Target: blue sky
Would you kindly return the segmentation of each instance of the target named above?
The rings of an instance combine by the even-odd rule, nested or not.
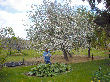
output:
[[[26,33],[25,29],[29,27],[22,26],[24,25],[22,24],[29,23],[28,18],[26,16],[26,11],[30,9],[32,3],[37,4],[41,4],[42,2],[42,0],[0,0],[0,28],[3,27],[7,27],[5,26],[12,27],[17,37],[18,36],[24,38],[26,38]],[[82,2],[82,0],[70,0],[72,1],[71,4],[73,6],[82,5],[89,6],[88,2]],[[97,6],[102,9],[103,8],[104,8],[102,3]],[[60,2],[63,0],[58,0],[58,2]],[[55,0],[51,0],[49,1],[53,1]]]
[[[5,11],[11,13],[16,13],[21,12],[17,10],[10,6],[0,5],[0,10]]]

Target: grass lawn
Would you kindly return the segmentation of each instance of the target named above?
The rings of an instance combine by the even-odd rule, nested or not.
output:
[[[1,71],[0,69],[0,82],[90,82],[91,80],[92,74],[96,71],[97,71],[99,66],[102,66],[103,71],[106,73],[108,69],[109,73],[110,71],[110,65],[109,67],[106,63],[110,62],[110,59],[106,59],[104,60],[91,61],[87,62],[73,64],[69,64],[72,66],[72,71],[65,74],[63,74],[53,77],[46,77],[44,78],[28,76],[27,76],[23,74],[27,72],[33,67],[35,66],[21,67],[8,68],[4,67]]]
[[[22,61],[24,57],[25,60],[31,59],[30,58],[42,56],[42,52],[43,54],[42,50],[41,52],[39,52],[35,50],[22,50],[22,53],[25,55],[17,56],[8,56],[8,59],[7,57],[6,62],[15,61]],[[101,50],[91,49],[91,55],[93,52],[94,57],[95,56],[108,57],[108,55],[104,53],[109,51],[105,50]],[[75,54],[72,55],[87,55],[88,51],[87,49],[81,49],[80,47],[79,51],[75,50],[73,50],[71,51]],[[50,53],[53,55],[62,55],[63,54],[62,51],[58,50],[57,51]],[[6,53],[5,52],[5,54],[6,54]]]
[[[42,55],[42,52],[39,52],[35,50],[22,50],[21,53],[22,51],[22,55],[14,56],[14,53],[12,56],[8,56],[6,60],[6,62],[15,61],[22,61],[24,57],[25,60],[28,60],[29,58],[38,57]],[[4,54],[6,54],[5,52]],[[15,54],[16,54],[16,53],[15,52]],[[18,52],[18,54],[19,54],[19,53]]]
[[[104,50],[96,49],[92,48],[91,50],[91,54],[93,54],[95,56],[107,57],[108,55],[104,53],[107,52],[108,52],[108,50]],[[77,50],[72,50],[73,53],[77,55],[88,55],[88,49],[85,49],[79,48],[78,52]]]

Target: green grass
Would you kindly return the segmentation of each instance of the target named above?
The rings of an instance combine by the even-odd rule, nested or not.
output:
[[[57,50],[51,53],[53,55],[62,55],[64,53],[60,50]]]
[[[110,65],[109,67],[106,63],[110,62],[110,59],[106,59],[104,60],[100,60],[87,62],[74,64],[70,64],[72,67],[72,71],[65,74],[63,74],[53,77],[46,77],[42,78],[33,76],[27,76],[23,74],[29,71],[30,71],[31,68],[35,66],[21,67],[8,68],[4,67],[1,71],[0,69],[0,82],[90,82],[91,80],[92,75],[97,69],[98,71],[98,67],[101,66],[102,66],[103,71],[106,73],[108,69],[109,73],[110,71]]]
[[[25,60],[28,60],[29,58],[38,57],[42,55],[42,52],[39,51],[39,52],[35,50],[22,50],[21,53],[22,51],[22,55],[16,56],[12,55],[14,56],[8,56],[8,59],[7,57],[6,62],[15,61],[22,61],[24,57]]]
[[[21,51],[23,55],[17,56],[12,55],[14,56],[8,56],[8,59],[7,57],[6,62],[15,61],[22,61],[24,57],[25,60],[28,60],[29,58],[38,57],[42,56],[43,52],[44,51],[39,51],[39,52],[35,50],[23,50]],[[50,53],[53,55],[62,55],[62,51],[58,50],[57,51]]]
[[[6,62],[15,61],[22,61],[24,57],[25,60],[28,60],[30,58],[42,56],[43,52],[41,51],[38,52],[37,50],[22,50],[22,55],[19,56],[8,56],[7,60],[6,58]],[[91,49],[91,55],[93,53],[94,56],[98,56],[107,57],[108,55],[104,53],[109,51],[105,50],[101,50]],[[79,51],[75,50],[73,50],[71,51],[75,54],[72,55],[87,55],[88,54],[88,50],[86,49],[81,49],[80,47]],[[62,55],[63,54],[62,51],[58,50],[57,51],[50,53],[53,55]],[[3,56],[5,57],[7,52],[7,50],[3,50],[2,52],[2,56],[1,54],[0,57]],[[14,55],[14,51],[16,54],[16,51],[13,50],[12,52],[13,54]]]
[[[97,50],[93,48],[91,50],[91,54],[93,54],[95,56],[101,56],[105,57],[108,56],[108,55],[104,53],[109,51],[107,50],[103,50],[97,49]],[[80,48],[79,50],[72,50],[72,52],[76,55],[88,55],[88,49],[84,49]]]

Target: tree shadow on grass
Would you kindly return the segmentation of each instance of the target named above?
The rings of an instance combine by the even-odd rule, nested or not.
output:
[[[11,73],[6,70],[2,70],[4,69],[3,67],[0,71],[0,82],[9,82],[8,78],[9,78]]]

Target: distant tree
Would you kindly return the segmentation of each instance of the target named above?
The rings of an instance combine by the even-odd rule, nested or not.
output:
[[[84,1],[88,1],[90,6],[91,6],[92,9],[95,9],[97,4],[96,5],[96,1],[98,4],[102,2],[103,3],[105,4],[106,9],[110,11],[110,0],[81,0]]]
[[[10,53],[11,53],[11,49],[10,42],[12,41],[8,40],[10,36],[11,37],[15,35],[13,29],[11,27],[7,27],[5,28],[0,28],[0,67],[1,69],[1,64],[3,64],[8,56],[9,55],[5,55],[2,53],[5,47],[8,47]]]
[[[64,57],[67,61],[68,59],[68,54],[71,57],[70,51],[72,48],[84,46],[86,43],[87,45],[87,34],[92,34],[94,25],[93,22],[93,17],[91,13],[92,12],[87,12],[85,8],[79,8],[76,12],[73,7],[72,7],[67,3],[62,5],[62,4],[55,2],[54,3],[45,1],[43,2],[45,3],[39,6],[33,6],[31,11],[27,13],[29,13],[29,17],[31,20],[33,24],[28,30],[27,28],[27,32],[29,39],[34,41],[38,44],[40,48],[43,47],[43,48],[47,47],[53,49],[59,49],[63,51]]]
[[[7,27],[5,28],[1,28],[0,31],[1,40],[2,46],[7,47],[9,51],[10,55],[11,54],[12,42],[13,44],[12,39],[14,39],[13,36],[14,38],[15,34],[12,28],[11,27]]]
[[[3,28],[1,26],[0,32],[0,36],[3,37],[10,37],[15,36],[15,34],[12,28],[11,27],[7,27]]]
[[[90,5],[92,10],[96,11],[96,19],[93,21],[98,25],[100,26],[104,29],[101,31],[105,30],[105,32],[108,38],[110,38],[110,0],[87,0],[88,1]],[[105,8],[107,8],[105,10],[101,10],[95,6],[97,5],[96,2],[99,3],[103,2],[101,3],[105,4]],[[85,0],[81,0],[84,1],[85,1]]]
[[[95,39],[94,37],[99,38],[97,37],[99,36],[96,37],[94,31],[97,29],[94,29],[100,27],[94,23],[94,20],[96,16],[95,16],[94,12],[88,10],[84,7],[81,7],[77,9],[76,14],[76,20],[77,26],[81,28],[82,30],[82,34],[86,35],[84,36],[85,38],[84,42],[85,41],[83,44],[85,48],[85,45],[88,49],[88,57],[92,56],[90,55],[91,53],[90,52],[91,48],[95,48],[96,43],[95,45],[94,42],[95,42],[94,38]]]

